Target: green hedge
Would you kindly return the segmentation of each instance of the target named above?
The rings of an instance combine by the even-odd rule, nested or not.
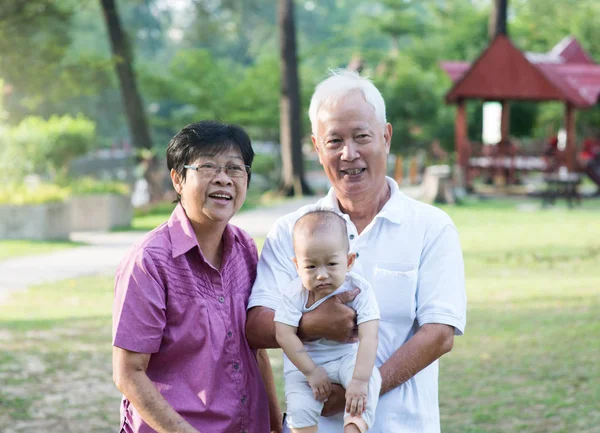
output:
[[[104,194],[110,194],[127,195],[131,192],[128,185],[122,182],[108,181],[101,181],[87,177],[77,180],[70,179],[57,184],[41,183],[34,185],[16,184],[12,183],[10,184],[0,185],[0,204],[23,205],[39,204],[64,201],[73,196],[78,196]]]

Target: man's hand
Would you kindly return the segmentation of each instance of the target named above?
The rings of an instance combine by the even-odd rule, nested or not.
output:
[[[368,388],[368,380],[362,380],[353,378],[349,384],[346,393],[346,405],[345,410],[353,416],[361,416],[366,408]]]
[[[340,385],[332,382],[330,395],[324,405],[321,415],[327,417],[333,416],[339,413],[344,411],[346,390]]]
[[[313,311],[303,314],[299,327],[298,334],[303,341],[309,341],[324,338],[342,343],[357,342],[357,337],[356,314],[355,310],[345,304],[350,302],[361,292],[356,287],[355,289],[339,294],[328,299]]]
[[[315,399],[321,402],[325,401],[328,398],[331,391],[331,383],[324,368],[319,366],[317,366],[306,376],[309,384],[312,388]]]

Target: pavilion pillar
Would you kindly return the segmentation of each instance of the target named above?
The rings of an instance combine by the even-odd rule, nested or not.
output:
[[[567,103],[565,106],[565,120],[566,136],[565,159],[566,166],[569,171],[574,171],[576,167],[575,166],[576,147],[575,120],[575,108],[571,104]]]
[[[464,187],[468,187],[468,140],[467,128],[466,109],[466,105],[465,100],[462,99],[458,101],[457,106],[455,122],[455,147],[458,166],[461,168],[461,177],[460,182],[464,183]]]
[[[508,100],[502,100],[501,103],[501,141],[506,141],[509,139],[510,129],[510,105]]]

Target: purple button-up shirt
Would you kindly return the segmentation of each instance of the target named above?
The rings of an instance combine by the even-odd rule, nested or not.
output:
[[[226,226],[223,236],[223,253],[221,271],[217,270],[205,260],[184,209],[179,204],[168,221],[151,232],[129,252],[120,265],[116,275],[113,314],[113,345],[131,351],[152,354],[146,373],[172,407],[200,432],[223,433],[269,433],[268,402],[258,367],[255,353],[249,346],[245,336],[246,308],[251,288],[256,276],[257,254],[255,243],[243,230],[231,225]],[[153,432],[130,402],[124,397],[121,412],[121,432]]]

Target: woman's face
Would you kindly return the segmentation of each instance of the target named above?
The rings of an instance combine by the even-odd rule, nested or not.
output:
[[[228,175],[224,166],[245,166],[240,150],[233,146],[223,152],[210,156],[200,156],[188,165],[198,167],[208,164],[214,164],[221,167],[219,172],[215,174],[214,170],[203,168],[196,170],[187,167],[186,177],[184,181],[173,169],[171,175],[175,189],[181,196],[181,203],[184,208],[189,219],[197,224],[228,223],[242,205],[246,197],[248,179],[246,171],[239,177],[232,175]]]

